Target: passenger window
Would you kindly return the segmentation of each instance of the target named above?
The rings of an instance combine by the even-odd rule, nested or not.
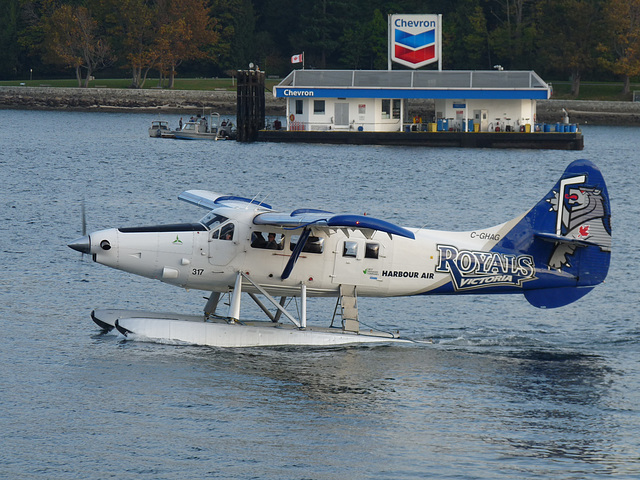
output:
[[[345,241],[343,247],[343,257],[353,257],[353,258],[357,257],[357,248],[358,246],[357,242],[353,241]]]
[[[324,245],[324,238],[315,236],[309,236],[309,237],[302,251],[302,252],[313,253],[323,253]],[[295,248],[299,239],[299,235],[292,235],[290,242],[290,249],[293,251]]]
[[[365,258],[371,258],[375,259],[379,258],[379,249],[380,247],[378,243],[366,243],[365,254]]]
[[[268,249],[279,250],[283,250],[285,243],[285,236],[282,234],[277,234],[273,232],[252,232],[251,246],[254,248]]]

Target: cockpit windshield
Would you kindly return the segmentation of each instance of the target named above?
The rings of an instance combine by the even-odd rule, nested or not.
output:
[[[201,219],[200,222],[201,223],[210,230],[216,229],[220,225],[228,220],[228,218],[224,216],[211,212]]]

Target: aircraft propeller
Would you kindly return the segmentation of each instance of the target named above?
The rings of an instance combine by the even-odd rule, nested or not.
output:
[[[84,258],[84,254],[89,254],[91,246],[90,239],[86,232],[87,228],[85,203],[84,198],[81,203],[81,219],[82,237],[75,240],[68,244],[69,247],[77,251],[81,252],[82,256],[81,258]]]

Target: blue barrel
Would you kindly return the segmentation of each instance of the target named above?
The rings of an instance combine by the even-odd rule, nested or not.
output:
[[[577,125],[575,124],[571,124],[570,127],[570,132],[572,133],[576,133],[577,131]]]
[[[563,125],[562,124],[558,122],[559,123],[556,123],[555,131],[560,133],[564,131]]]
[[[443,120],[444,119],[441,118],[437,119],[437,131],[443,131]]]
[[[551,132],[551,126],[552,125],[544,123],[546,124],[543,124],[543,130],[546,134],[547,133]]]

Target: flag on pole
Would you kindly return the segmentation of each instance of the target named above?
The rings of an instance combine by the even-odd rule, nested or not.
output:
[[[294,64],[299,63],[303,63],[303,59],[304,53],[300,54],[294,55],[291,57],[291,63]]]

